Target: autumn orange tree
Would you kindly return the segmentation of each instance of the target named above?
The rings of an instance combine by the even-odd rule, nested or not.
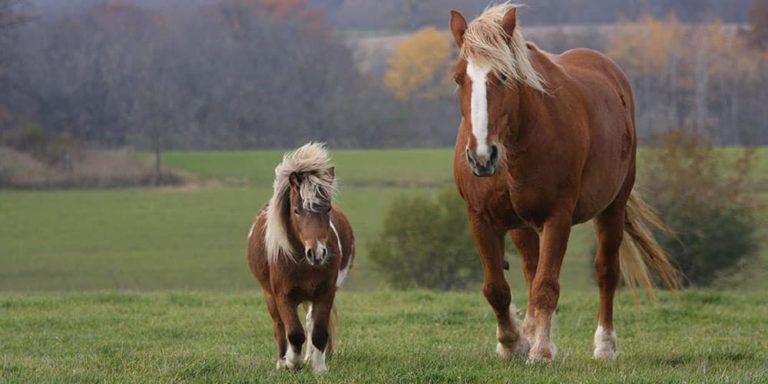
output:
[[[389,69],[385,72],[384,85],[401,100],[406,100],[412,98],[435,98],[449,89],[448,82],[448,68],[450,64],[451,47],[448,34],[431,27],[427,27],[418,31],[411,36],[402,40],[389,60]]]

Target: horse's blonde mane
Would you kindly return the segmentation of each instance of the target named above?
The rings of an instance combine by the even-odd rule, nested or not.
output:
[[[503,75],[510,79],[514,79],[542,92],[545,92],[545,79],[534,69],[530,59],[525,39],[519,27],[515,27],[512,37],[507,34],[500,24],[507,12],[511,9],[521,6],[507,2],[485,8],[483,13],[469,24],[464,36],[464,41],[460,50],[460,56],[466,60],[471,61],[477,65],[488,67],[496,74]]]
[[[310,142],[294,151],[285,154],[282,161],[275,169],[275,179],[273,183],[273,194],[268,204],[264,237],[268,263],[275,263],[281,256],[293,259],[293,252],[290,240],[288,236],[286,219],[290,213],[290,175],[295,172],[302,175],[300,187],[300,193],[302,200],[302,208],[309,211],[318,211],[329,204],[336,189],[335,178],[327,173],[333,165],[325,144]]]

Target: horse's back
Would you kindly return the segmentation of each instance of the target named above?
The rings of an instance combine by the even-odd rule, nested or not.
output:
[[[588,156],[582,174],[581,197],[575,213],[575,222],[581,222],[587,220],[607,207],[627,185],[634,180],[634,163],[636,143],[636,135],[634,121],[634,101],[629,79],[620,67],[613,60],[601,53],[590,49],[572,49],[552,59],[558,64],[571,83],[583,96],[584,105],[588,108],[589,121],[586,122],[590,133]]]

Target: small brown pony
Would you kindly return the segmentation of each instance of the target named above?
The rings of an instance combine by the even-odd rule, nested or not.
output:
[[[629,286],[639,285],[651,291],[652,283],[648,267],[669,287],[680,286],[680,275],[651,234],[647,225],[664,225],[634,192],[636,139],[633,96],[628,78],[616,64],[604,55],[588,49],[574,49],[557,56],[549,54],[526,42],[516,23],[516,5],[505,3],[487,9],[469,25],[461,13],[451,10],[450,29],[460,52],[453,77],[458,85],[462,117],[455,146],[454,171],[456,185],[466,204],[473,234],[484,271],[483,293],[493,308],[497,319],[497,354],[502,357],[527,356],[530,362],[552,360],[556,351],[551,339],[551,323],[560,293],[559,274],[572,225],[593,219],[598,239],[598,251],[594,264],[600,295],[598,327],[594,337],[594,357],[613,359],[618,351],[613,321],[613,301],[621,270]],[[507,231],[522,256],[524,276],[529,290],[528,307],[522,327],[518,322],[504,274],[504,236]]]
[[[332,347],[331,317],[336,290],[341,286],[352,266],[354,255],[354,238],[348,218],[331,203],[336,187],[335,173],[328,153],[323,144],[309,143],[286,155],[276,169],[272,197],[259,211],[248,237],[248,262],[251,271],[262,287],[268,309],[273,321],[273,329],[278,351],[277,368],[299,369],[301,365],[301,348],[308,336],[309,340],[304,361],[312,364],[315,373],[327,372],[325,360]],[[297,314],[298,304],[306,304],[306,334]]]

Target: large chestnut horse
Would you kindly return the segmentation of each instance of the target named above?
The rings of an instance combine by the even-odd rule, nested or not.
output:
[[[301,367],[301,350],[305,340],[309,338],[305,359],[317,374],[326,372],[326,352],[331,349],[332,339],[331,314],[336,291],[342,284],[352,266],[354,255],[354,238],[350,224],[345,215],[331,203],[335,187],[335,173],[329,155],[322,144],[310,143],[286,155],[275,170],[276,176],[271,199],[259,211],[248,237],[248,261],[250,269],[262,287],[268,309],[273,321],[273,329],[278,351],[277,368],[297,369]],[[297,314],[298,304],[307,304],[306,323],[306,334]]]
[[[527,356],[529,361],[550,361],[555,355],[555,347],[551,340],[551,323],[560,293],[559,274],[572,225],[593,219],[598,239],[598,250],[594,265],[600,292],[600,306],[597,330],[594,337],[594,358],[613,358],[616,354],[616,335],[612,318],[614,294],[622,271],[628,284],[653,289],[648,267],[669,287],[679,287],[679,274],[652,236],[646,224],[662,224],[634,192],[636,139],[633,94],[627,77],[615,63],[600,53],[585,49],[574,49],[557,56],[551,55],[526,42],[516,23],[516,6],[506,3],[489,8],[469,25],[460,12],[451,11],[450,28],[460,52],[454,76],[458,85],[462,117],[455,146],[454,173],[456,185],[466,204],[473,234],[484,270],[483,293],[495,311],[497,322],[497,354],[503,357],[516,355]],[[508,232],[523,258],[523,270],[529,291],[528,306],[522,328],[515,318],[509,287],[504,277],[504,236]]]

